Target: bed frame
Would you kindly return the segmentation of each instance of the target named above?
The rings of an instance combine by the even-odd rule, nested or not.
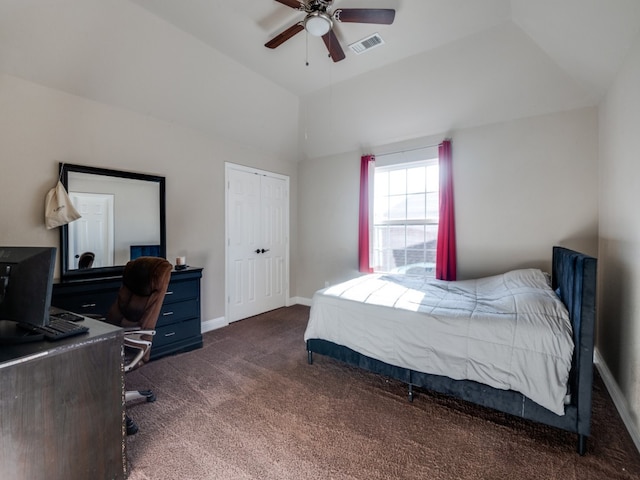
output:
[[[410,402],[413,398],[413,385],[452,396],[489,408],[572,432],[578,435],[577,450],[580,455],[585,455],[587,439],[590,433],[592,394],[594,333],[595,326],[596,269],[597,263],[595,258],[561,247],[555,246],[553,250],[552,286],[568,309],[573,328],[573,337],[575,346],[569,380],[571,400],[565,407],[565,414],[560,416],[540,406],[520,393],[510,390],[502,390],[472,381],[451,379],[447,377],[420,372],[392,365],[358,353],[351,349],[322,339],[311,339],[307,341],[308,363],[313,363],[313,352],[325,355],[355,366],[399,380],[408,384]]]

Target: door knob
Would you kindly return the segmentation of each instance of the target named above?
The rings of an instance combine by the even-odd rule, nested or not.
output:
[[[264,253],[269,251],[269,249],[261,249],[260,253]]]
[[[261,253],[260,249],[259,249],[255,250],[256,255],[257,254],[260,254]]]

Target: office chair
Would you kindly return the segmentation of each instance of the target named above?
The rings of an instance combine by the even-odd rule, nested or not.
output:
[[[125,374],[147,363],[149,359],[155,328],[171,275],[172,266],[167,260],[157,257],[140,257],[127,263],[123,272],[122,283],[116,300],[110,308],[106,318],[106,322],[125,328],[124,349],[124,368]],[[125,392],[125,403],[134,400],[145,399],[149,402],[155,401],[155,396],[151,389]],[[127,414],[126,419],[127,435],[135,434],[139,428]]]
[[[85,252],[79,257],[78,264],[78,268],[81,269],[87,269],[92,267],[95,258],[95,254],[92,252]]]

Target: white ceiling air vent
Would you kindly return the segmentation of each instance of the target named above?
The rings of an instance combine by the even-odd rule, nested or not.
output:
[[[357,54],[361,54],[367,51],[380,45],[385,44],[382,38],[377,32],[367,37],[349,45],[352,51]]]

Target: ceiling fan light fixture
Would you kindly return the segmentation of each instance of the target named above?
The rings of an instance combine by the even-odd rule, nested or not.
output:
[[[313,36],[322,37],[331,30],[333,23],[332,19],[326,12],[316,11],[317,12],[312,12],[307,15],[304,21],[304,26],[307,32]]]

